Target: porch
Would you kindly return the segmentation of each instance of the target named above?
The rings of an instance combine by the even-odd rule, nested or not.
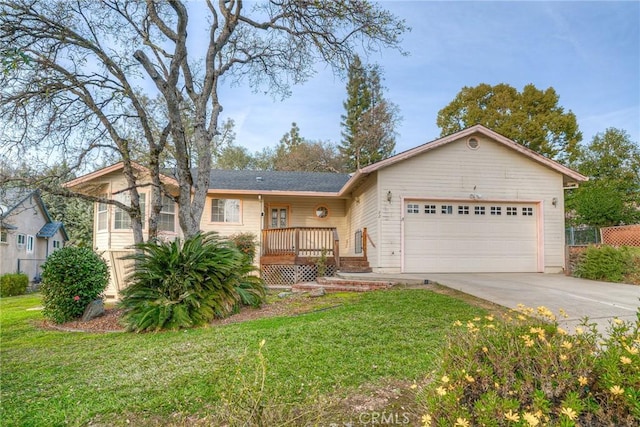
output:
[[[356,234],[356,252],[358,256],[340,257],[340,241],[337,229],[333,227],[287,227],[281,228],[266,229],[262,231],[260,265],[262,276],[267,285],[291,285],[296,283],[313,281],[319,276],[332,276],[339,271],[366,272],[370,270],[366,254],[366,229],[359,230]]]

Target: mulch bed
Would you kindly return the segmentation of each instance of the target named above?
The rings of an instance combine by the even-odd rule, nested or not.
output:
[[[297,315],[310,312],[322,302],[322,298],[310,298],[305,295],[291,295],[289,297],[266,304],[264,304],[259,308],[245,307],[241,308],[240,312],[223,319],[216,319],[211,322],[210,326],[216,326],[237,323],[256,319],[280,316]],[[124,332],[125,328],[120,322],[120,318],[122,314],[123,310],[113,307],[106,307],[104,315],[88,321],[84,322],[79,319],[61,324],[56,324],[47,320],[41,322],[43,328],[69,332],[88,332],[95,333]]]

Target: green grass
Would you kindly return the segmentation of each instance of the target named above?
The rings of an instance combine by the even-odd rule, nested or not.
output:
[[[485,312],[459,300],[423,290],[391,290],[364,294],[358,298],[345,298],[339,307],[297,316],[259,319],[242,323],[183,331],[148,334],[117,333],[99,334],[61,332],[39,329],[42,313],[26,310],[40,305],[39,297],[34,295],[0,299],[0,349],[1,363],[0,418],[5,426],[84,425],[96,420],[109,425],[125,425],[128,417],[162,420],[178,414],[199,417],[213,416],[222,394],[235,379],[238,368],[250,377],[255,366],[252,360],[262,339],[267,340],[263,352],[267,360],[267,393],[284,402],[301,402],[312,394],[331,395],[346,393],[360,386],[390,380],[420,380],[436,367],[446,335],[455,319],[466,320]]]

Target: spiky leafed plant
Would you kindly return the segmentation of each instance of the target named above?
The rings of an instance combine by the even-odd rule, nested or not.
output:
[[[246,262],[244,257],[231,242],[219,239],[215,233],[201,233],[183,241],[178,240],[162,243],[148,242],[137,245],[138,252],[127,257],[135,261],[135,266],[128,278],[129,286],[123,290],[120,305],[124,310],[123,320],[129,330],[136,331],[155,331],[165,329],[179,329],[203,325],[214,318],[227,316],[241,299],[236,287],[242,282]]]

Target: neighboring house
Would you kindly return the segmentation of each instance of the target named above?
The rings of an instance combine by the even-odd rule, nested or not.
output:
[[[63,246],[68,240],[68,236],[62,223],[53,221],[38,191],[28,191],[13,189],[0,190],[0,274],[21,272],[26,274],[30,280],[36,282],[40,280],[41,266],[49,255]]]
[[[240,232],[253,232],[260,240],[260,267],[267,283],[289,283],[314,276],[310,269],[324,250],[332,268],[347,269],[354,267],[389,273],[472,272],[561,272],[565,266],[564,233],[564,188],[576,186],[587,178],[480,125],[456,133],[422,145],[361,169],[351,175],[322,173],[260,171],[213,171],[201,226],[202,231],[216,231],[225,236]],[[98,251],[121,251],[133,243],[128,218],[121,210],[105,205],[97,205],[93,240]],[[75,191],[96,195],[102,194],[127,200],[126,183],[122,175],[122,164],[117,164],[66,183]],[[170,238],[180,235],[177,219],[177,207],[167,199],[161,215],[162,234]],[[167,191],[174,192],[176,183],[170,176],[164,176]],[[140,187],[143,201],[149,200],[145,187]],[[140,166],[142,182],[146,170]]]

